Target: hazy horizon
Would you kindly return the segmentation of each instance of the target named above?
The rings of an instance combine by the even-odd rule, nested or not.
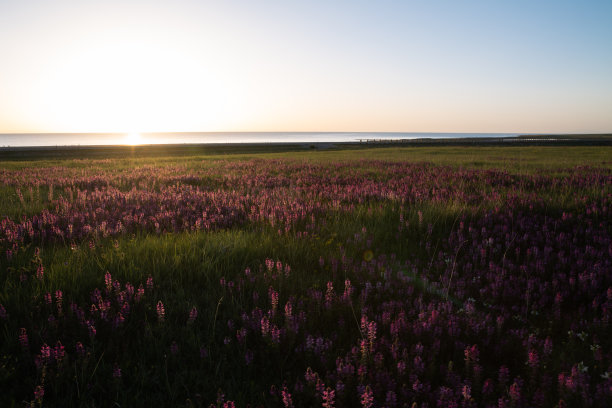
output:
[[[221,2],[182,0],[171,2],[147,0],[93,2],[25,0],[0,2],[0,134],[32,133],[322,132],[479,133],[611,133],[612,127],[612,3],[604,1],[522,1],[499,3],[485,1],[453,2],[309,2],[305,3],[229,1]]]

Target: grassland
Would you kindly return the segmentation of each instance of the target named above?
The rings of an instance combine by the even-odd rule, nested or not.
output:
[[[6,156],[0,164],[1,266],[0,279],[0,405],[85,406],[319,406],[573,406],[609,406],[612,402],[612,343],[609,336],[612,305],[612,147],[391,147],[336,149],[277,146],[270,152],[223,149],[189,148],[121,148],[82,151],[78,158],[49,150],[30,155]]]

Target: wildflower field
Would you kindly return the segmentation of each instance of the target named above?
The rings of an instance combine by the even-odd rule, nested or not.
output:
[[[293,407],[612,407],[612,147],[520,148],[446,148],[442,147],[290,152],[273,154],[144,156],[136,154],[106,158],[13,160],[0,162],[0,406],[76,406]]]

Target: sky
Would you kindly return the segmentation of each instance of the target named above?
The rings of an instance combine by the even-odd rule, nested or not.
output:
[[[496,1],[330,1],[283,1],[89,0],[0,0],[0,133],[45,132],[305,131],[578,133],[583,132],[612,132],[612,1]]]

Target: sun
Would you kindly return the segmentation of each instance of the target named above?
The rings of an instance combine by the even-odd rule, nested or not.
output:
[[[134,132],[130,132],[132,133],[127,133],[124,138],[124,144],[129,145],[137,145],[142,144],[142,138],[140,134],[141,133]]]

